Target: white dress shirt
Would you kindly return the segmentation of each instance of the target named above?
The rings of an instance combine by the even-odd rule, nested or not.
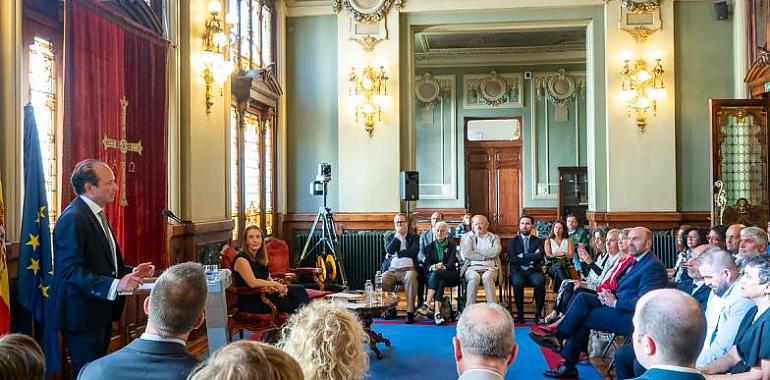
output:
[[[78,195],[89,207],[95,216],[99,225],[100,225],[107,238],[110,245],[112,256],[112,261],[115,269],[116,277],[118,274],[116,251],[116,243],[111,232],[112,231],[105,230],[100,218],[99,213],[103,211],[103,208],[84,195]],[[108,291],[107,296],[107,300],[115,300],[117,296],[117,287],[120,280],[114,279]]]

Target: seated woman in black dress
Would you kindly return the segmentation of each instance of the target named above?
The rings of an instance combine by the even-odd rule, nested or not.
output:
[[[278,294],[268,294],[268,299],[275,305],[279,312],[292,313],[310,301],[304,287],[292,284],[284,285],[269,278],[268,257],[263,241],[263,235],[261,229],[255,225],[250,225],[245,228],[241,242],[241,249],[234,262],[234,276],[236,285],[242,287],[258,287],[269,286],[278,289]],[[270,307],[262,302],[258,293],[253,295],[239,295],[238,300],[238,311],[257,313],[270,313]]]
[[[566,224],[562,221],[557,219],[553,224],[550,234],[544,244],[546,259],[547,273],[553,280],[553,291],[558,292],[562,281],[571,279],[571,273],[570,268],[574,252],[574,247],[571,239],[568,234]]]
[[[733,346],[730,351],[701,370],[708,379],[735,378],[746,379],[770,379],[770,257],[766,255],[758,255],[748,260],[740,284],[744,297],[751,299],[757,306],[746,314],[738,330]],[[738,377],[734,374],[743,374]]]
[[[428,272],[428,291],[425,303],[416,311],[421,314],[428,315],[434,312],[434,321],[436,325],[442,325],[446,322],[440,312],[442,303],[444,299],[444,286],[457,286],[460,282],[459,271],[457,265],[457,250],[452,240],[448,238],[448,224],[444,222],[438,222],[435,227],[436,240],[425,247],[424,251],[425,255],[425,267]]]

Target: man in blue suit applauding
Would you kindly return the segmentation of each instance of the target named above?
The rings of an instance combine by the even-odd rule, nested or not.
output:
[[[628,336],[633,331],[632,318],[637,301],[649,291],[667,287],[668,279],[665,267],[650,249],[652,245],[652,233],[648,228],[636,227],[629,234],[629,253],[636,261],[628,266],[617,282],[615,291],[603,291],[599,294],[581,293],[575,296],[572,303],[554,335],[535,338],[537,344],[550,348],[556,346],[561,352],[564,362],[555,369],[544,371],[544,376],[556,378],[578,378],[576,365],[581,351],[585,350],[591,329],[607,331]],[[566,340],[561,349],[561,340]]]
[[[706,321],[700,305],[693,297],[681,291],[673,289],[659,289],[648,293],[639,300],[633,320],[634,330],[632,337],[634,349],[641,364],[648,369],[644,374],[636,379],[643,380],[704,380],[704,376],[694,368],[706,333]]]
[[[116,380],[138,379],[147,380],[184,380],[199,360],[186,351],[186,342],[191,331],[203,323],[207,292],[206,278],[202,265],[192,262],[187,262],[170,267],[158,278],[149,296],[144,302],[144,310],[148,317],[147,327],[142,335],[118,351],[87,364],[80,373],[79,380],[105,379]]]

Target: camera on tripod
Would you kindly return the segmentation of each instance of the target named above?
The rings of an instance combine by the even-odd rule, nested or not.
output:
[[[310,195],[325,195],[326,191],[326,186],[331,180],[331,164],[327,163],[320,163],[318,166],[318,172],[315,180],[310,183]]]

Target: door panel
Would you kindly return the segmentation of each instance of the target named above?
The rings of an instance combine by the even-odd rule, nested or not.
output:
[[[490,230],[498,234],[508,235],[518,233],[518,220],[521,210],[521,188],[522,184],[521,163],[521,145],[514,142],[465,142],[466,187],[466,206],[471,213],[486,215],[490,222]]]
[[[497,215],[496,220],[498,234],[514,234],[518,232],[518,222],[520,206],[520,178],[521,174],[518,168],[510,166],[501,166],[496,170],[497,188],[497,200],[496,205]]]

